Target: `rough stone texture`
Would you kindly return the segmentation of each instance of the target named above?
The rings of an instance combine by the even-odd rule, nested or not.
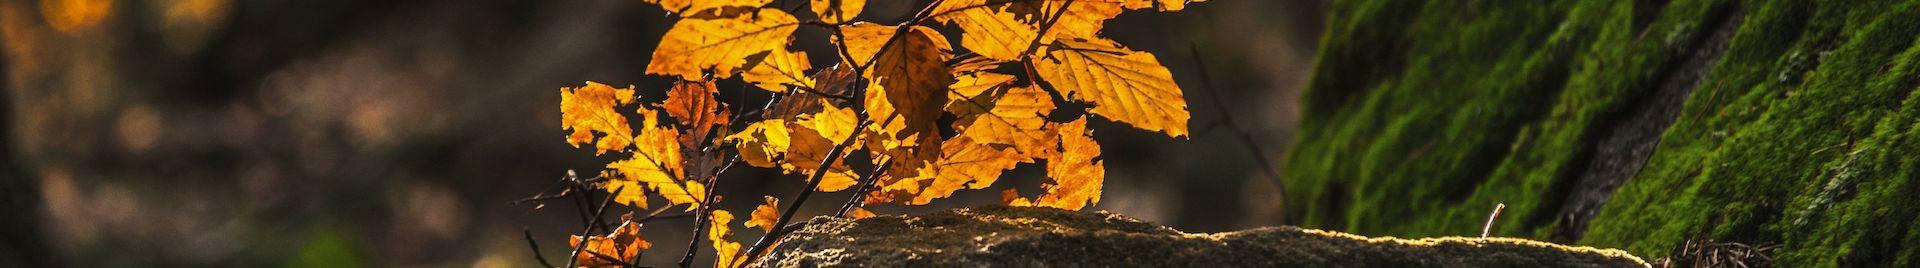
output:
[[[920,216],[883,216],[858,220],[818,216],[801,226],[757,265],[787,267],[843,266],[856,267],[1308,267],[1647,267],[1643,261],[1620,250],[1569,247],[1523,239],[1450,237],[1418,239],[1370,238],[1343,233],[1290,227],[1267,227],[1243,231],[1208,234],[1188,234],[1171,228],[1103,212],[1077,212],[1048,208],[992,206],[944,211]]]
[[[1430,236],[1476,231],[1488,210],[1502,202],[1508,207],[1493,233],[1625,249],[1643,257],[1668,256],[1691,240],[1781,246],[1770,254],[1784,267],[1920,267],[1920,94],[1911,94],[1920,83],[1920,1],[1846,0],[1423,1],[1347,0],[1334,2],[1314,75],[1305,95],[1302,122],[1285,167],[1291,207],[1301,226],[1346,231],[1365,235]]]

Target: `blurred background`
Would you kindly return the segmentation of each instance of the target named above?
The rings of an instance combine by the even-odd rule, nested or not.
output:
[[[428,0],[0,0],[1,77],[4,142],[0,142],[1,226],[0,264],[87,266],[359,266],[522,267],[536,264],[521,231],[529,229],[552,260],[565,256],[565,237],[579,226],[570,204],[511,204],[546,189],[569,169],[592,173],[609,160],[565,144],[559,121],[557,89],[590,81],[639,87],[642,97],[660,98],[671,80],[642,74],[651,51],[674,19],[656,6],[633,0],[478,1]],[[1132,11],[1108,23],[1104,34],[1137,50],[1150,51],[1172,70],[1190,105],[1192,138],[1176,139],[1097,119],[1093,125],[1109,168],[1103,201],[1092,209],[1117,212],[1193,232],[1211,232],[1279,224],[1278,196],[1253,147],[1277,168],[1297,122],[1299,89],[1306,83],[1326,4],[1321,1],[1214,0],[1178,13]],[[744,216],[767,193],[786,199],[802,185],[802,179],[747,167],[726,173],[718,193],[730,197],[721,206]],[[649,223],[643,234],[655,244],[642,263],[668,267],[684,253],[690,219]],[[879,206],[875,212],[893,214],[997,203],[998,191],[973,190],[925,207]],[[872,1],[862,19],[894,24],[928,1]],[[1025,166],[1000,182],[1034,194],[1044,173]],[[808,204],[802,215],[818,215],[840,205],[846,194],[824,194]],[[825,44],[824,34],[802,29],[795,44]],[[735,81],[722,84],[723,102],[744,98]],[[739,230],[738,239],[758,237],[758,230]],[[1239,130],[1219,123],[1230,113]],[[834,61],[816,54],[816,67]],[[1235,131],[1248,132],[1251,145]]]

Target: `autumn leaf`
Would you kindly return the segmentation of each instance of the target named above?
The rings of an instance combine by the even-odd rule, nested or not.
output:
[[[771,196],[764,196],[764,203],[759,206],[750,214],[751,218],[744,225],[750,228],[757,227],[768,233],[771,233],[779,217],[778,206],[779,206],[778,199]]]
[[[1021,156],[1029,158],[1047,158],[1054,154],[1054,139],[1059,134],[1046,128],[1047,124],[1046,118],[1055,108],[1052,97],[1042,89],[1030,86],[1021,87],[1003,87],[987,92],[969,97],[969,101],[954,105],[973,107],[982,107],[985,111],[973,113],[961,114],[954,124],[962,137],[972,138],[977,143],[1006,145]]]
[[[741,254],[741,244],[727,239],[731,232],[729,225],[734,217],[729,211],[716,209],[710,212],[708,233],[707,235],[716,253],[715,268],[724,268],[737,267],[746,260]]]
[[[966,136],[946,141],[943,145],[941,158],[930,168],[935,169],[934,177],[929,185],[915,194],[907,204],[913,205],[928,204],[931,200],[948,197],[955,191],[966,188],[981,189],[990,185],[1006,170],[1011,169],[1025,160],[1016,152],[977,142]]]
[[[1033,60],[1039,76],[1069,98],[1093,103],[1092,113],[1145,130],[1162,132],[1175,138],[1188,135],[1187,124],[1190,116],[1180,89],[1173,81],[1170,72],[1150,53],[1129,50],[1106,39],[1061,39],[1048,50],[1045,58]]]
[[[703,80],[705,70],[712,69],[717,79],[731,77],[735,71],[745,65],[748,57],[757,54],[783,48],[799,24],[798,20],[791,15],[776,9],[759,9],[749,13],[727,17],[709,18],[692,17],[679,20],[662,38],[648,65],[647,74],[677,75],[683,80]]]
[[[737,149],[742,160],[752,166],[768,168],[779,166],[774,162],[779,155],[785,153],[790,146],[791,140],[786,120],[780,119],[769,119],[751,124],[739,132],[724,138],[734,144]]]
[[[1060,156],[1048,160],[1047,167],[1048,181],[1043,186],[1046,192],[1033,202],[1037,205],[1072,210],[1079,210],[1085,206],[1099,203],[1105,172],[1104,163],[1097,159],[1101,154],[1101,147],[1091,138],[1091,132],[1086,129],[1086,118],[1081,118],[1059,126],[1061,152]]]
[[[940,116],[946,97],[945,91],[953,78],[944,62],[951,57],[951,48],[945,37],[931,28],[918,26],[906,31],[897,31],[897,27],[862,23],[842,27],[845,39],[841,40],[853,58],[846,61],[855,63],[872,62],[865,75],[874,85],[868,91],[883,91],[887,103],[905,124],[904,132],[895,134],[896,139],[937,129],[934,124]],[[868,114],[884,118],[889,114],[877,113],[870,109]]]
[[[811,0],[812,11],[819,17],[822,22],[831,23],[835,24],[850,21],[859,15],[864,8],[867,0]]]
[[[784,48],[769,50],[762,60],[741,74],[742,79],[761,89],[776,93],[785,93],[788,86],[793,86],[814,88],[814,80],[803,72],[811,67],[805,51],[790,51]]]
[[[716,9],[727,8],[748,8],[764,6],[773,1],[771,0],[644,0],[645,2],[658,5],[669,12],[676,13],[699,13]]]
[[[811,176],[826,158],[834,146],[854,137],[857,118],[852,109],[836,107],[830,104],[822,104],[825,108],[821,112],[804,116],[797,122],[788,126],[790,130],[790,145],[787,149],[782,166],[789,173]],[[822,177],[822,181],[817,190],[829,192],[844,190],[857,183],[857,175],[842,161],[837,160]]]
[[[569,245],[581,249],[574,257],[574,262],[583,267],[595,267],[635,262],[641,250],[649,249],[652,245],[643,239],[639,234],[640,224],[631,221],[631,214],[622,215],[622,224],[607,235],[582,237],[577,235],[570,237]],[[608,261],[607,258],[611,258],[620,262]]]
[[[704,141],[708,134],[713,128],[726,126],[729,122],[731,116],[725,105],[716,100],[717,89],[711,81],[681,81],[669,90],[667,99],[662,103],[662,107],[668,115],[677,121],[682,130],[686,130],[687,137],[686,141]],[[683,143],[683,147],[694,147],[699,144]]]
[[[561,120],[563,130],[572,130],[566,141],[577,149],[581,144],[596,143],[596,155],[611,151],[625,150],[633,141],[632,131],[628,123],[628,119],[614,110],[615,106],[627,105],[634,100],[634,89],[630,86],[624,89],[616,89],[610,86],[595,82],[589,82],[584,86],[577,88],[561,88]],[[595,133],[606,134],[595,143]]]
[[[678,132],[660,126],[655,111],[642,107],[640,111],[644,118],[640,135],[636,136],[635,141],[638,145],[631,158],[610,163],[607,168],[618,171],[619,176],[609,182],[608,190],[622,189],[615,202],[644,208],[642,187],[660,195],[674,205],[685,204],[696,204],[687,208],[690,211],[698,207],[698,200],[704,197],[706,187],[698,182],[680,177],[683,163],[681,147],[677,138]]]
[[[989,58],[1006,61],[1018,60],[1039,35],[1039,25],[1018,19],[1014,13],[1003,11],[1004,4],[997,4],[990,0],[948,0],[935,7],[932,18],[940,22],[958,26],[964,31],[961,37],[961,45],[970,51]],[[1052,39],[1041,39],[1042,43],[1049,43]]]
[[[853,219],[862,219],[869,218],[877,216],[876,214],[863,208],[857,207],[852,208],[854,209],[849,210],[846,216]]]

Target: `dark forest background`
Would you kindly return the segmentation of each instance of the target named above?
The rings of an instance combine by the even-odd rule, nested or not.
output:
[[[662,94],[670,80],[642,75],[652,49],[674,18],[639,0],[479,1],[425,0],[0,0],[0,28],[4,142],[0,142],[0,227],[0,266],[59,264],[78,266],[440,266],[519,267],[535,263],[520,232],[531,229],[551,258],[562,256],[565,237],[577,223],[568,204],[552,204],[543,209],[509,203],[543,190],[568,170],[595,171],[605,160],[566,145],[558,121],[558,88],[590,81],[640,87],[642,96]],[[1305,84],[1326,7],[1321,1],[1214,0],[1178,13],[1130,12],[1109,23],[1105,34],[1137,50],[1151,51],[1172,70],[1185,92],[1193,117],[1191,139],[1174,139],[1101,120],[1094,123],[1109,169],[1103,201],[1093,210],[1108,210],[1199,233],[1278,224],[1277,195],[1249,147],[1258,147],[1276,166],[1297,122],[1299,89]],[[727,175],[719,193],[732,198],[721,206],[739,213],[750,211],[758,194],[790,194],[802,181],[766,170],[737,169]],[[656,246],[646,263],[665,266],[682,252],[690,225],[683,220],[650,224],[644,232]],[[928,207],[876,207],[879,213],[908,213],[997,202],[997,191],[968,191]],[[926,1],[874,1],[861,18],[893,24]],[[1042,174],[1037,169],[1011,173],[1004,182],[1034,190]],[[1229,113],[1255,141],[1247,144],[1220,121]],[[821,33],[801,30],[798,43],[823,43]],[[742,98],[734,84],[722,84],[723,100]],[[839,202],[813,202],[806,215],[816,215]],[[1203,67],[1213,81],[1200,80]]]

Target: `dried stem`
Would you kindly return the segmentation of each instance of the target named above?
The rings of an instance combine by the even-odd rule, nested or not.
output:
[[[1286,203],[1286,189],[1284,181],[1265,151],[1247,130],[1237,123],[1231,113],[1227,112],[1227,108],[1219,93],[1212,85],[1212,79],[1207,71],[1201,54],[1196,45],[1190,44],[1190,48],[1195,62],[1195,67],[1201,77],[1202,84],[1207,90],[1210,100],[1221,118],[1221,123],[1228,127],[1246,146],[1264,172],[1269,181],[1276,189],[1276,194],[1279,201],[1277,207],[1281,210],[1279,222],[1288,223]]]

